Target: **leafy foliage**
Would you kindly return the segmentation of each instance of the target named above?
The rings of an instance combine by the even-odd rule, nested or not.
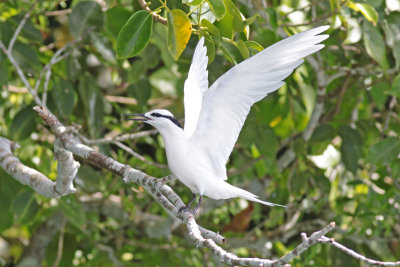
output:
[[[330,221],[336,221],[340,230],[334,234],[335,239],[372,258],[383,260],[399,260],[400,184],[400,121],[399,117],[400,77],[400,1],[274,1],[239,1],[231,0],[150,2],[150,13],[131,0],[101,1],[56,1],[42,0],[36,5],[15,44],[11,53],[34,87],[44,65],[69,42],[82,38],[64,60],[53,65],[47,88],[44,81],[38,87],[39,97],[49,93],[46,104],[64,123],[83,125],[80,134],[87,138],[112,137],[138,129],[130,122],[120,121],[120,114],[145,111],[156,107],[169,108],[179,120],[184,117],[183,100],[183,86],[197,40],[203,35],[208,52],[210,84],[230,68],[286,36],[323,24],[331,25],[326,47],[297,69],[282,88],[254,106],[249,116],[228,164],[230,182],[250,190],[268,201],[289,205],[287,209],[265,207],[255,204],[246,209],[248,203],[240,200],[223,201],[205,200],[198,222],[205,227],[219,231],[225,228],[229,248],[240,256],[279,257],[297,245],[301,232],[313,232]],[[75,180],[78,194],[57,200],[44,199],[0,170],[0,241],[7,244],[8,250],[0,259],[0,265],[11,265],[24,259],[24,252],[39,244],[44,252],[40,262],[45,266],[53,265],[61,248],[63,253],[58,266],[135,266],[139,265],[196,266],[218,266],[218,262],[205,250],[198,249],[181,234],[186,231],[174,223],[156,202],[141,189],[126,185],[118,178],[78,159],[82,165]],[[53,154],[53,136],[42,126],[32,108],[35,101],[6,57],[0,50],[0,127],[2,135],[21,144],[15,153],[23,163],[55,179],[57,170]],[[316,246],[293,262],[293,266],[360,266],[359,262],[330,247]],[[33,1],[0,1],[0,39],[6,47]],[[162,141],[158,135],[149,135],[124,142],[148,161],[167,164]],[[166,176],[170,171],[144,162],[110,143],[94,146],[103,153],[155,176]],[[192,197],[188,189],[176,182],[172,186],[186,202]],[[155,14],[168,20],[167,26],[152,19]],[[60,216],[66,220],[65,230],[61,230]],[[58,244],[60,232],[64,235],[62,248]],[[34,242],[39,234],[48,242]],[[54,229],[45,234],[43,229]]]

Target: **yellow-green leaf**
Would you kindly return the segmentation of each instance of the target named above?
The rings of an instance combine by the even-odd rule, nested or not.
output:
[[[192,26],[190,21],[186,13],[181,10],[175,9],[168,13],[168,49],[173,58],[177,60],[186,47],[191,35],[192,30]]]
[[[359,3],[349,2],[348,6],[354,10],[358,12],[361,12],[367,20],[373,23],[374,25],[375,26],[379,18],[377,11],[371,5],[364,3]]]

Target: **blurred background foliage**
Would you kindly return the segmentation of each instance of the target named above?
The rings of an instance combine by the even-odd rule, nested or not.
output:
[[[222,232],[227,238],[226,249],[244,257],[280,257],[299,243],[300,233],[316,231],[332,220],[339,226],[332,237],[369,258],[391,261],[400,258],[400,138],[399,100],[400,94],[400,0],[339,1],[287,0],[234,0],[152,1],[148,8],[168,21],[168,26],[156,20],[134,0],[59,1],[41,0],[34,8],[13,49],[13,55],[33,86],[43,67],[59,49],[76,38],[84,37],[69,56],[53,66],[48,88],[47,106],[67,125],[81,124],[80,136],[86,142],[104,137],[113,138],[122,134],[151,128],[120,120],[121,113],[142,112],[156,108],[168,108],[180,119],[184,119],[183,86],[199,36],[205,36],[208,51],[210,84],[231,67],[284,37],[320,25],[331,25],[325,49],[309,58],[286,81],[284,86],[253,107],[228,164],[230,182],[247,189],[272,202],[288,205],[286,209],[266,207],[241,200],[217,201],[205,199],[197,223],[207,228]],[[221,266],[208,250],[196,248],[187,236],[185,227],[172,220],[153,199],[140,187],[124,184],[120,178],[78,159],[82,165],[75,181],[78,193],[57,200],[41,197],[0,170],[0,265],[48,266]],[[32,109],[35,103],[5,55],[0,52],[0,134],[21,145],[14,153],[25,163],[54,179],[56,175],[56,163],[53,159],[53,136],[44,126]],[[162,140],[159,135],[154,134],[124,142],[145,159],[139,159],[112,143],[91,144],[103,153],[156,177],[168,175]],[[293,261],[293,266],[364,266],[358,261],[328,245],[316,245]],[[33,2],[23,0],[2,0],[0,4],[0,39],[7,46],[16,28]],[[192,195],[187,188],[175,181],[172,188],[187,202]],[[42,83],[38,88],[41,97],[45,89]]]

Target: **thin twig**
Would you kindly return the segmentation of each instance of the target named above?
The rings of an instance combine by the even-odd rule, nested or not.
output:
[[[39,0],[35,0],[31,6],[29,10],[25,15],[19,24],[14,33],[9,43],[8,49],[8,53],[11,53],[16,40],[18,36],[21,31],[27,20],[30,16],[31,13],[38,1]]]
[[[379,261],[367,258],[337,242],[330,238],[328,238],[324,236],[322,236],[318,241],[319,243],[332,245],[341,250],[347,254],[359,260],[367,263],[370,264],[382,266],[400,266],[400,261],[392,262],[387,262]]]
[[[148,3],[144,0],[137,0],[137,1],[143,10],[145,10],[152,14],[154,20],[161,23],[165,25],[167,25],[167,19],[166,19],[162,17],[158,14],[154,12],[148,7]]]
[[[26,77],[24,73],[19,66],[12,55],[12,52],[8,52],[8,51],[0,39],[0,47],[8,58],[11,63],[17,72],[18,75],[24,84],[25,86],[34,98],[36,104],[37,103],[38,105],[42,105],[42,102],[37,94],[37,93],[32,87]]]
[[[168,166],[163,164],[161,164],[147,160],[147,159],[129,147],[125,145],[120,142],[114,141],[115,142],[111,142],[121,148],[133,156],[146,163],[150,165],[155,166],[161,168],[168,168]]]
[[[136,139],[142,137],[156,134],[157,130],[153,129],[155,130],[142,131],[134,133],[129,134],[125,134],[111,138],[92,139],[88,139],[82,135],[77,136],[82,140],[83,144],[84,143],[88,145],[93,145],[108,144],[112,143],[116,141],[119,142],[123,141]]]
[[[43,90],[42,101],[43,105],[46,105],[48,88],[49,83],[52,72],[51,67],[62,60],[66,57],[70,55],[74,50],[73,48],[68,51],[67,50],[83,40],[91,31],[93,31],[94,27],[90,27],[88,30],[77,39],[67,44],[58,50],[56,52],[52,57],[49,63],[46,64],[41,71],[37,80],[36,81],[34,90],[37,93],[43,77],[44,73],[46,73],[44,87],[43,85]]]
[[[53,264],[53,267],[58,267],[59,264],[61,260],[63,252],[64,237],[66,222],[67,221],[65,217],[64,216],[60,230],[59,238],[58,243],[58,247],[57,256]]]
[[[389,103],[389,109],[386,117],[384,121],[384,125],[382,129],[382,132],[385,132],[388,128],[390,120],[391,115],[393,111],[393,109],[397,102],[397,100],[396,96],[392,96]]]

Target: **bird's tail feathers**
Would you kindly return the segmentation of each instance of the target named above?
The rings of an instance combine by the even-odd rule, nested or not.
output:
[[[256,202],[269,206],[275,206],[286,207],[286,206],[274,203],[264,201],[260,200],[258,196],[253,194],[252,193],[242,189],[234,186],[230,184],[225,182],[225,183],[230,186],[226,186],[227,191],[228,191],[231,196],[229,197],[239,197],[248,200]]]

